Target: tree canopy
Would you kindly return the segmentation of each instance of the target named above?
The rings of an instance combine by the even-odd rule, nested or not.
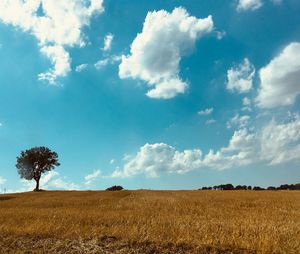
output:
[[[16,166],[20,175],[20,177],[25,179],[30,180],[34,179],[36,182],[36,186],[35,191],[39,191],[39,182],[42,174],[55,168],[55,166],[59,166],[60,164],[58,160],[58,154],[46,147],[35,147],[28,150],[21,151],[21,155],[17,158],[17,162]]]

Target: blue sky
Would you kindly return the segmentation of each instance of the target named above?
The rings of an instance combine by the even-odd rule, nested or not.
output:
[[[32,184],[20,179],[15,168],[16,157],[22,150],[37,146],[47,146],[59,154],[61,166],[44,177],[41,187],[51,189],[101,189],[118,184],[130,189],[144,188],[159,189],[188,189],[224,183],[260,185],[264,186],[300,182],[300,101],[300,4],[298,0],[180,1],[159,1],[65,0],[61,1],[37,0],[29,1],[7,0],[0,2],[0,188],[12,191],[24,191],[32,188]]]

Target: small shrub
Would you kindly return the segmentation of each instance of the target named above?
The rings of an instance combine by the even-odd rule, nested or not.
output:
[[[115,186],[110,187],[105,190],[110,191],[118,191],[123,190],[123,187],[122,186],[118,186],[114,185]]]

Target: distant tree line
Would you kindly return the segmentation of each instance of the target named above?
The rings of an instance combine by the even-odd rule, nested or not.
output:
[[[285,184],[281,185],[278,187],[270,186],[266,188],[264,188],[257,186],[251,187],[253,186],[240,185],[234,186],[231,184],[226,184],[216,185],[212,187],[203,187],[200,189],[198,190],[257,190],[255,191],[260,190],[300,190],[300,183],[296,183],[298,184]]]

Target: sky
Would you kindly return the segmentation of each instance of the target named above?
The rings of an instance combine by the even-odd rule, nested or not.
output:
[[[21,151],[37,146],[46,146],[58,153],[61,166],[43,176],[41,183],[41,189],[104,189],[113,185],[120,185],[128,189],[192,189],[226,183],[266,186],[300,182],[300,2],[296,0],[201,0],[168,0],[164,1],[128,0],[1,0],[0,8],[0,190],[10,192],[28,191],[34,188],[34,183],[21,179],[15,166],[17,157]]]

